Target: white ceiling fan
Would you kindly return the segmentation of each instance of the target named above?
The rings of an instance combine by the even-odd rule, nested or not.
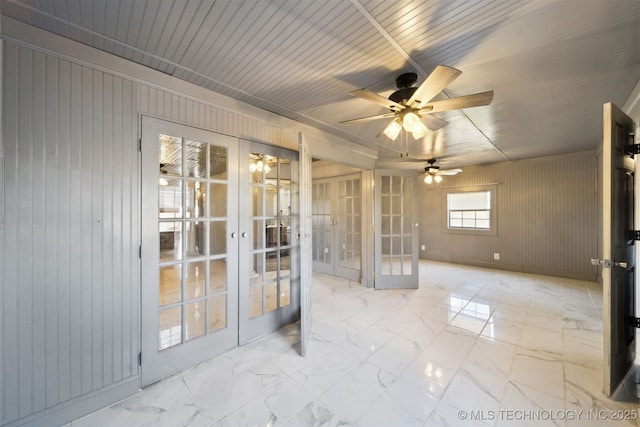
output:
[[[440,183],[444,176],[450,176],[455,175],[463,171],[462,169],[456,168],[455,169],[441,170],[439,166],[435,166],[436,159],[427,159],[428,166],[424,170],[424,182],[428,184],[432,184],[433,182]]]
[[[379,135],[383,133],[391,139],[395,141],[403,128],[412,134],[415,139],[419,139],[425,136],[427,130],[435,131],[445,126],[449,123],[432,115],[434,113],[464,108],[487,105],[493,100],[493,91],[484,92],[436,101],[430,101],[463,72],[454,68],[442,65],[438,65],[419,87],[415,87],[417,80],[417,73],[406,73],[397,77],[396,82],[397,90],[387,98],[366,89],[354,90],[351,94],[390,109],[388,113],[348,120],[339,123],[344,124],[352,124],[387,118],[393,118]]]

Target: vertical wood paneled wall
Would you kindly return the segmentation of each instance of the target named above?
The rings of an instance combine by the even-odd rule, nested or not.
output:
[[[112,390],[136,390],[139,385],[138,358],[140,338],[140,263],[139,259],[140,201],[138,122],[141,113],[241,138],[298,150],[298,131],[235,112],[139,81],[145,77],[129,79],[10,42],[4,42],[2,78],[3,120],[2,151],[0,157],[0,252],[3,256],[0,265],[0,425],[29,421],[44,416],[47,421],[73,419],[123,397]]]
[[[440,185],[431,186],[421,183],[419,201],[420,205],[420,245],[425,245],[427,250],[419,252],[421,258],[596,281],[596,269],[590,263],[591,258],[597,257],[597,213],[596,152],[581,152],[572,154],[463,168],[463,172],[456,176],[446,177]],[[461,188],[478,186],[497,182],[497,236],[464,235],[447,233],[445,224],[447,188]],[[500,253],[500,260],[494,260],[494,253]]]
[[[4,182],[4,196],[1,217],[4,232],[1,243],[4,260],[0,278],[0,384],[0,424],[8,423],[135,376],[138,371],[137,356],[139,345],[139,194],[135,83],[11,43],[4,43],[3,97],[3,156],[1,165]]]

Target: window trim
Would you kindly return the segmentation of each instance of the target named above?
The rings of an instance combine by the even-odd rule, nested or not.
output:
[[[497,184],[488,184],[486,185],[464,186],[456,187],[442,188],[442,204],[443,208],[442,223],[442,227],[443,233],[467,235],[488,236],[497,236]],[[486,191],[490,192],[490,225],[489,229],[469,228],[449,228],[449,220],[448,197],[449,194],[476,192],[481,192]]]

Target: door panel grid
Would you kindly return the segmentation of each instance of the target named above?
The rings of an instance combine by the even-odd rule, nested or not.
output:
[[[227,183],[226,148],[172,135],[160,134],[159,139],[158,182],[159,190],[158,220],[160,248],[159,279],[159,338],[158,349],[162,350],[219,330],[227,325],[227,288],[225,267],[227,215]]]

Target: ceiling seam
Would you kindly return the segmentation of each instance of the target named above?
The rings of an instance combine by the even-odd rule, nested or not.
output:
[[[415,67],[417,71],[421,73],[425,78],[427,75],[426,71],[409,55],[382,26],[369,12],[358,0],[351,0],[351,2],[370,23],[400,54],[402,56]]]

